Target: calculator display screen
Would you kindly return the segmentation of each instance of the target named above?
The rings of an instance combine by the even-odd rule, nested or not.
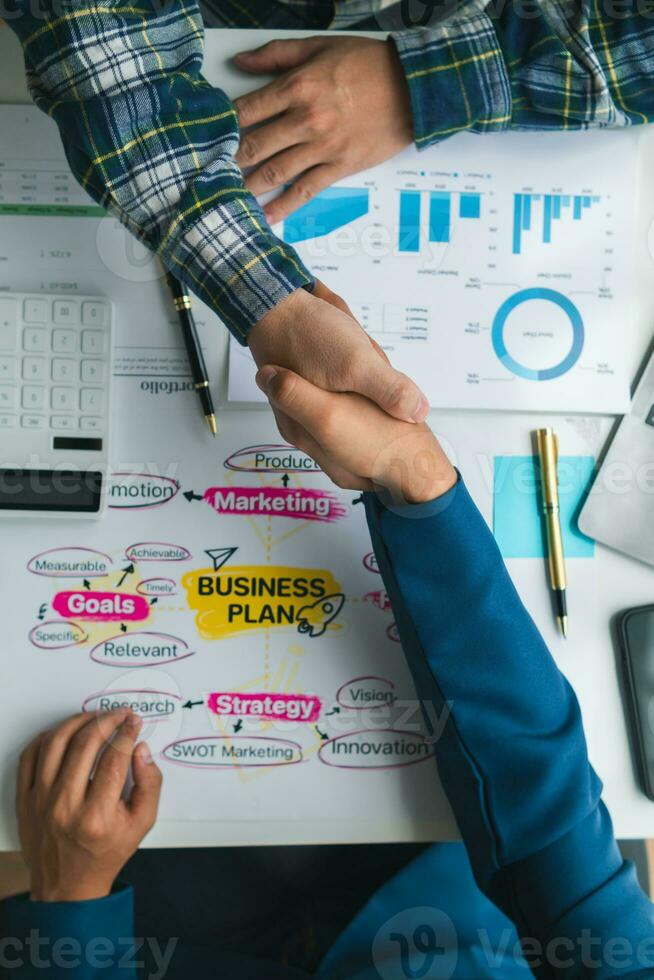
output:
[[[99,512],[102,483],[102,473],[93,471],[34,470],[20,469],[0,469],[0,510],[92,513]]]

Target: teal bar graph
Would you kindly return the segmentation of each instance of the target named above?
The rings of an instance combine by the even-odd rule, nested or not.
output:
[[[459,208],[459,217],[463,219],[479,219],[481,212],[481,194],[463,193],[460,195]]]
[[[399,252],[420,252],[420,230],[421,196],[420,191],[405,191],[400,194]]]
[[[583,216],[592,206],[600,201],[600,196],[581,195],[514,193],[513,235],[513,254],[521,254],[523,246],[523,233],[533,229],[535,217],[533,203],[542,201],[542,217],[541,240],[543,244],[551,244],[553,240],[553,231],[555,223],[570,217],[570,208],[572,204],[572,220],[581,221]]]
[[[284,240],[290,244],[294,244],[326,235],[354,221],[368,213],[369,209],[369,190],[365,188],[332,187],[322,192],[314,199],[299,209],[284,222]]]
[[[429,240],[434,243],[448,243],[450,239],[451,207],[451,195],[447,192],[431,192],[430,197]]]
[[[402,253],[415,253],[420,251],[422,233],[421,220],[423,197],[428,194],[428,233],[430,243],[447,244],[451,241],[452,225],[457,218],[466,221],[480,219],[482,210],[481,194],[472,192],[428,191],[412,190],[399,191],[399,221],[398,250]],[[458,212],[454,205],[458,193]]]

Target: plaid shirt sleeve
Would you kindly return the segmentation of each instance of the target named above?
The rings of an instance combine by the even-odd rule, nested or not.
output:
[[[527,5],[515,0],[487,6],[474,0],[464,0],[457,10],[431,26],[400,31],[392,34],[410,86],[416,144],[422,148],[462,130],[484,133],[509,129],[576,129],[645,123],[654,120],[654,86],[651,81],[654,64],[654,3],[621,4],[612,17],[598,0],[535,0]]]
[[[88,193],[156,252],[164,264],[215,310],[241,344],[251,326],[292,292],[315,281],[293,250],[273,235],[257,202],[245,188],[241,172],[234,160],[240,134],[235,109],[225,94],[211,87],[200,74],[203,51],[203,27],[197,3],[181,0],[100,0],[96,3],[59,0],[36,4],[28,0],[14,0],[7,21],[22,41],[29,83],[36,103],[58,123],[71,168]]]

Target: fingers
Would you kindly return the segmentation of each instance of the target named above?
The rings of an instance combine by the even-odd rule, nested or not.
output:
[[[354,315],[345,300],[326,286],[321,280],[316,280],[316,284],[313,293],[314,297],[321,299],[340,310],[353,319],[355,319]],[[385,359],[387,357],[374,341],[371,341]]]
[[[306,430],[302,429],[300,438],[296,445],[316,462],[320,468],[338,487],[354,490],[370,491],[374,488],[372,482],[355,474],[333,461],[329,454],[324,451],[317,441]]]
[[[62,724],[45,733],[42,738],[40,748],[35,779],[43,789],[47,790],[51,787],[58,775],[64,758],[73,737],[82,729],[95,721],[96,716],[91,713],[81,713],[72,717]]]
[[[144,835],[154,825],[158,809],[163,778],[160,770],[153,760],[147,743],[141,743],[135,749],[132,759],[132,767],[134,783],[128,804],[128,808],[141,831]]]
[[[317,169],[314,166],[318,158],[318,150],[310,144],[304,143],[296,146],[289,148],[267,160],[248,175],[245,180],[246,185],[253,195],[260,195],[266,192],[280,187],[292,181],[310,168]],[[280,220],[289,210],[277,206],[277,202],[273,201],[264,208],[267,218],[271,222],[271,215],[275,215],[273,221]],[[288,191],[281,195],[285,197]]]
[[[102,799],[103,801],[116,803],[120,798],[125,785],[136,740],[142,727],[142,719],[131,713],[122,723],[105,749],[100,758],[87,794],[89,801]]]
[[[234,59],[238,67],[247,72],[254,74],[283,72],[302,64],[323,47],[323,40],[318,37],[303,39],[275,40],[255,49],[237,54]]]
[[[330,413],[335,397],[291,371],[268,364],[259,370],[256,376],[256,383],[266,394],[275,410],[283,413],[310,433],[316,433],[326,415]]]
[[[355,391],[373,401],[388,414],[403,421],[417,423],[424,421],[430,411],[427,399],[414,382],[405,375],[395,370],[385,357],[371,357],[360,361],[353,374],[353,383]]]
[[[239,148],[235,158],[238,165],[243,168],[253,167],[283,151],[298,144],[302,141],[302,133],[299,121],[292,113],[286,113],[268,125],[261,126],[247,133],[242,137]]]
[[[292,94],[287,85],[282,84],[282,80],[276,80],[249,94],[235,100],[234,104],[238,114],[241,128],[247,128],[269,119],[283,112],[291,106]]]
[[[357,475],[334,461],[332,457],[325,451],[316,438],[298,421],[294,419],[280,408],[271,400],[271,405],[280,433],[286,442],[295,446],[313,458],[323,472],[339,487],[357,490],[372,490],[371,482]],[[257,377],[257,382],[260,387],[268,384],[266,379],[269,375],[268,368],[264,367]],[[291,372],[283,372],[301,380],[303,380]],[[267,392],[272,400],[272,395],[268,389],[264,388]],[[332,401],[337,396],[331,395]],[[321,388],[315,390],[321,393]]]
[[[343,176],[334,166],[322,163],[317,166],[312,166],[310,170],[305,166],[302,173],[294,183],[276,199],[268,203],[264,209],[268,221],[272,224],[282,220],[300,207],[306,204],[324,190],[332,185]],[[318,227],[317,234],[321,233]]]
[[[128,711],[118,711],[110,714],[96,715],[85,725],[79,728],[70,740],[54,785],[55,792],[65,786],[67,796],[72,803],[82,802],[86,795],[90,779],[100,751],[114,735],[117,730],[123,723],[128,715]]]
[[[16,793],[16,804],[18,809],[21,805],[21,802],[31,790],[34,784],[41,744],[45,733],[41,733],[25,748],[20,757],[17,776]]]

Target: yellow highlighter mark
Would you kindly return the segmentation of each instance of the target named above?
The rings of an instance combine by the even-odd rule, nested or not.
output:
[[[201,637],[208,640],[219,639],[242,632],[278,628],[299,627],[308,622],[307,629],[312,637],[321,635],[340,611],[343,601],[340,585],[331,572],[325,569],[266,565],[226,567],[217,571],[207,568],[196,570],[185,575],[182,579],[189,607],[196,612],[196,626]]]

